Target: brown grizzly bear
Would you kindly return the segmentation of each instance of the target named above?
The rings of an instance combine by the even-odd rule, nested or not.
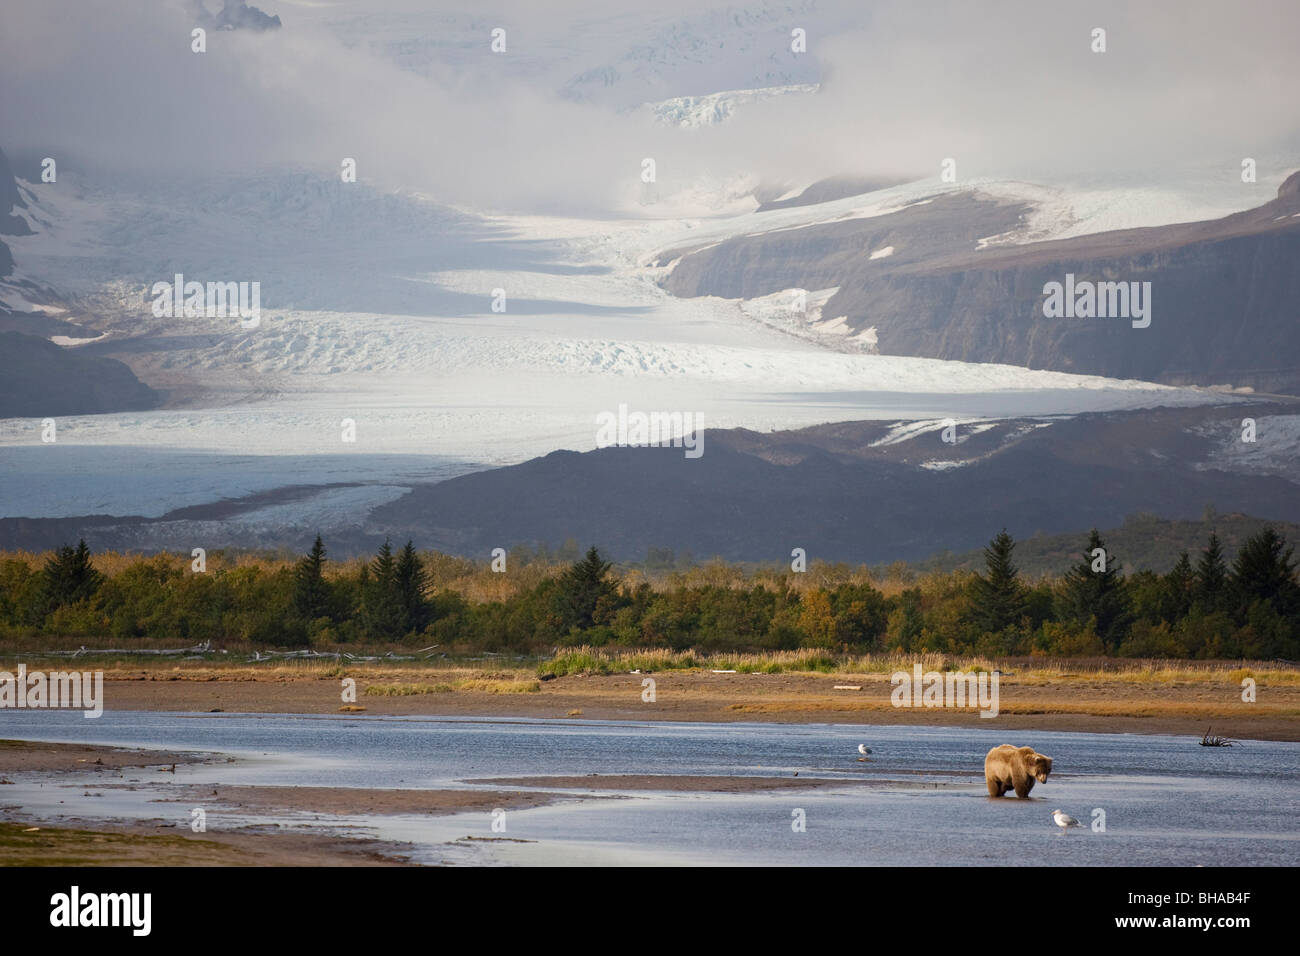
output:
[[[1005,743],[990,750],[985,758],[985,774],[990,797],[1000,797],[1013,788],[1018,797],[1026,798],[1034,786],[1035,779],[1044,784],[1052,768],[1052,758],[1038,753],[1031,747],[1015,747]]]

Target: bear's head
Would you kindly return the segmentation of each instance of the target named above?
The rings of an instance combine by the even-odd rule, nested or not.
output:
[[[1039,783],[1045,783],[1052,769],[1052,758],[1035,752],[1031,749],[1026,758],[1027,769]]]

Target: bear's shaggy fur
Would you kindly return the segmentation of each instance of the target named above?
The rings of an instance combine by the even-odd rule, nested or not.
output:
[[[990,750],[985,758],[985,774],[990,797],[1000,797],[1013,788],[1018,797],[1026,798],[1036,782],[1045,783],[1052,768],[1052,758],[1038,753],[1031,747],[1015,747],[1005,743]]]

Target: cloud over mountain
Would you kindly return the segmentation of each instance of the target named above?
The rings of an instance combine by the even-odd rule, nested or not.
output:
[[[610,210],[639,202],[641,161],[654,157],[661,202],[701,182],[878,173],[936,175],[941,158],[955,157],[960,176],[1038,174],[1040,180],[1101,167],[1156,178],[1164,164],[1201,160],[1223,163],[1226,176],[1242,157],[1295,149],[1300,127],[1289,93],[1300,84],[1300,63],[1288,46],[1300,29],[1300,7],[1275,0],[1238,4],[1092,3],[1083,8],[1027,3],[834,4],[666,5],[569,3],[541,12],[510,3],[487,4],[471,19],[414,4],[386,42],[359,42],[354,34],[365,11],[289,4],[282,8],[293,29],[217,31],[204,55],[189,52],[193,14],[183,2],[21,0],[6,11],[7,28],[0,42],[0,139],[16,148],[63,152],[98,166],[148,172],[189,165],[233,169],[285,164],[328,171],[353,156],[363,178],[380,185],[418,189],[449,201],[499,208]],[[573,78],[591,75],[640,95],[665,78],[689,76],[695,96],[750,84],[767,59],[773,74],[821,81],[818,93],[757,99],[716,128],[668,128],[624,103],[574,101]],[[791,74],[790,29],[807,23],[809,70]],[[270,22],[262,11],[229,2],[216,17],[243,26]],[[506,52],[492,53],[490,30],[499,24],[508,34]],[[1091,52],[1091,31],[1107,30],[1107,52]],[[646,33],[667,45],[645,53]],[[416,67],[401,51],[423,50]]]

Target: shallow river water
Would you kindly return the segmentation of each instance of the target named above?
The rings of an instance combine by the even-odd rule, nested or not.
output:
[[[152,769],[23,780],[0,789],[0,804],[37,818],[173,820],[188,828],[191,805],[167,799],[178,786],[194,784],[416,788],[472,787],[467,778],[551,775],[664,774],[827,777],[847,782],[817,789],[741,793],[602,791],[595,775],[588,788],[609,798],[568,800],[544,807],[507,811],[504,832],[492,830],[492,814],[349,816],[207,810],[208,829],[254,823],[322,827],[411,843],[410,858],[429,863],[591,864],[648,863],[939,865],[1297,865],[1300,857],[1300,744],[1250,741],[1234,748],[1205,748],[1189,737],[883,726],[728,724],[472,718],[135,713],[114,711],[89,721],[78,712],[6,711],[0,718],[0,737],[223,752],[235,760],[178,768],[173,776]],[[982,773],[984,753],[999,743],[1028,745],[1055,758],[1053,774],[1028,800],[987,798]],[[1050,816],[1059,807],[1085,825],[1062,834]],[[858,762],[859,742],[873,749],[869,762]],[[852,786],[862,776],[878,786]]]

